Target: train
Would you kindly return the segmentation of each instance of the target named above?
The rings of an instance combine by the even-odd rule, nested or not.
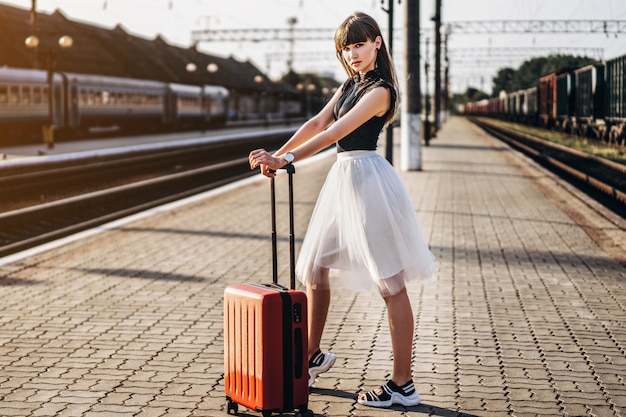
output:
[[[486,116],[553,129],[604,142],[609,144],[626,145],[626,55],[580,68],[564,68],[539,78],[535,86],[522,90],[508,93],[502,92],[496,97],[466,104],[461,108],[462,114]]]
[[[226,122],[234,117],[241,119],[261,117],[262,110],[271,111],[272,104],[267,96],[253,93],[233,95],[228,89],[217,85],[189,85],[109,76],[93,75],[14,68],[0,67],[0,145],[39,141],[53,142],[55,138],[69,139],[113,132],[136,133],[213,128],[224,126]],[[299,98],[280,95],[284,103],[276,104],[286,115],[298,114],[301,106]],[[269,101],[261,104],[261,100]]]

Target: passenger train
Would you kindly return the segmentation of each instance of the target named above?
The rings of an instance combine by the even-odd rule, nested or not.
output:
[[[224,87],[212,85],[187,85],[116,77],[58,72],[50,73],[39,70],[0,67],[0,145],[39,139],[47,134],[69,138],[112,130],[123,132],[142,132],[217,127],[225,125],[230,114],[237,114],[241,117],[259,117],[260,112],[258,108],[269,109],[266,103],[261,103],[255,97],[238,94],[237,100],[233,100],[228,90]],[[278,107],[293,115],[300,111],[300,102],[298,97],[285,97]],[[245,105],[248,115],[237,108],[238,104]],[[263,99],[267,99],[265,95],[257,95]]]
[[[552,128],[613,144],[626,145],[626,55],[600,63],[576,69],[565,69],[540,77],[535,87],[510,93],[501,93],[499,97],[465,104],[462,110],[464,114],[489,116],[548,128]]]

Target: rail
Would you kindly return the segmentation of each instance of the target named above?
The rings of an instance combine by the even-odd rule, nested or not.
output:
[[[0,205],[0,257],[4,256],[160,205],[206,191],[252,174],[248,166],[247,153],[253,147],[263,146],[271,149],[279,146],[296,130],[289,128],[250,134],[242,134],[155,144],[38,158],[25,158],[0,164],[0,186],[5,197]],[[46,201],[40,200],[44,192]]]
[[[495,125],[483,119],[473,118],[468,119],[487,132],[533,158],[547,167],[562,175],[613,211],[624,217],[626,213],[626,166],[555,143]]]

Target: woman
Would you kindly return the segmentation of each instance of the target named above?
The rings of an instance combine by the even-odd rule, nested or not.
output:
[[[393,120],[398,104],[397,82],[394,68],[377,23],[368,15],[357,12],[346,19],[336,31],[335,40],[337,55],[349,77],[322,110],[307,122],[273,155],[260,148],[249,153],[249,161],[252,169],[260,166],[261,172],[268,177],[275,175],[272,171],[288,163],[306,158],[337,142],[337,160],[331,168],[320,193],[298,259],[296,271],[299,278],[307,287],[309,319],[309,386],[313,383],[318,375],[331,368],[337,358],[333,353],[321,353],[320,344],[329,308],[331,285],[359,291],[380,293],[386,303],[393,351],[393,368],[390,380],[379,388],[359,395],[358,402],[369,406],[386,407],[396,404],[411,406],[419,404],[420,399],[413,385],[411,367],[414,321],[406,286],[409,281],[432,278],[435,272],[434,261],[423,236],[407,192],[393,167],[375,151],[378,137],[383,127]]]

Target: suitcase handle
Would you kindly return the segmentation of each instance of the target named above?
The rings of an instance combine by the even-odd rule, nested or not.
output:
[[[295,166],[290,163],[281,168],[286,170],[288,174],[289,198],[289,233],[290,255],[290,288],[295,290],[295,240],[294,236],[293,189],[293,174],[295,174]],[[272,234],[272,257],[273,279],[273,284],[278,284],[277,234],[276,231],[276,209],[275,186],[275,178],[271,176],[271,212]],[[275,172],[274,170],[270,170],[270,172]]]

